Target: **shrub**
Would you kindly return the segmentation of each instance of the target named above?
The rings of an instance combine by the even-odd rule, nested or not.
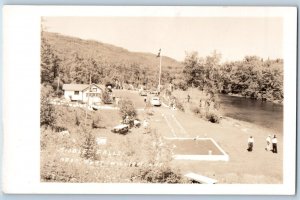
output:
[[[187,183],[188,181],[184,178],[182,176],[179,172],[178,170],[173,170],[169,167],[164,166],[160,167],[146,167],[142,168],[135,174],[130,178],[135,180],[134,181],[138,182],[155,183],[173,183],[171,184],[178,183]]]
[[[119,104],[120,106],[120,114],[123,120],[127,118],[128,116],[129,120],[134,120],[137,115],[137,112],[132,101],[130,100],[121,100]]]
[[[92,125],[92,127],[93,129],[98,128],[102,128],[101,123],[100,125],[101,120],[99,116],[93,116]]]
[[[109,92],[105,90],[104,92],[103,90],[102,96],[102,100],[104,104],[108,104],[112,103],[111,97]]]
[[[202,115],[201,110],[199,107],[193,106],[195,107],[191,107],[191,110],[194,114],[202,116],[200,115]]]
[[[175,103],[176,101],[176,106],[179,110],[184,112],[185,110],[183,103],[177,99],[176,99]]]
[[[96,158],[97,146],[95,138],[89,131],[85,136],[84,142],[83,143],[81,147],[82,147],[81,156],[86,159],[88,159],[95,160]]]
[[[220,118],[216,113],[208,111],[206,114],[206,119],[211,122],[214,123],[219,123],[220,122]]]
[[[80,124],[80,122],[77,114],[76,113],[75,123],[78,127]]]

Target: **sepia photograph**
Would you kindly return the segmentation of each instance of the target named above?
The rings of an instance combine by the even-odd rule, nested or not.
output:
[[[283,156],[282,152],[284,95],[283,87],[284,65],[282,44],[283,36],[283,19],[274,17],[264,18],[239,17],[225,18],[201,17],[41,17],[41,167],[40,176],[42,182],[144,183],[217,184],[245,183],[256,184],[283,184]]]
[[[154,7],[148,6],[127,7],[111,6],[88,7],[56,6],[7,6],[4,10],[4,148],[3,175],[5,193],[90,194],[243,194],[288,195],[295,194],[296,154],[296,58],[297,9],[284,7]],[[26,89],[19,88],[26,85]]]

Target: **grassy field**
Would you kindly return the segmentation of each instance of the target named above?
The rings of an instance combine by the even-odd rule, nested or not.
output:
[[[145,108],[144,97],[139,95],[138,91],[132,90],[120,90],[115,89],[113,92],[115,96],[123,99],[130,99],[133,103],[136,109]]]
[[[170,167],[171,155],[171,149],[163,140],[161,135],[155,130],[150,128],[146,129],[142,127],[138,128],[131,128],[127,135],[111,133],[111,128],[121,123],[121,117],[118,110],[107,110],[89,111],[86,119],[86,114],[85,109],[62,106],[57,107],[58,120],[56,126],[64,131],[58,131],[48,128],[42,127],[41,132],[41,181],[46,182],[89,182],[112,183],[135,182],[159,182],[181,183],[188,182],[186,179],[182,178],[178,170]],[[138,111],[138,117],[144,119],[147,115],[144,111]],[[91,128],[92,121],[96,121],[98,128]],[[151,121],[151,116],[147,118]],[[85,157],[88,153],[89,158]]]

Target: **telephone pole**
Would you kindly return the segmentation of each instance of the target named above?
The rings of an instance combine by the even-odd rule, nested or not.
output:
[[[89,80],[89,88],[87,93],[88,99],[87,103],[87,107],[85,115],[85,126],[86,128],[87,114],[89,108],[89,104],[91,103],[89,103],[91,88],[91,75],[90,73]]]
[[[160,59],[159,66],[159,78],[158,91],[160,94],[161,82],[161,69],[162,65],[161,67],[162,61],[162,55],[161,50],[160,48],[159,55]]]

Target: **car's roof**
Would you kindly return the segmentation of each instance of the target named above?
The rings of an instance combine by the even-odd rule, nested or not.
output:
[[[128,126],[129,125],[121,124],[114,127],[116,129],[120,129],[128,127]]]

